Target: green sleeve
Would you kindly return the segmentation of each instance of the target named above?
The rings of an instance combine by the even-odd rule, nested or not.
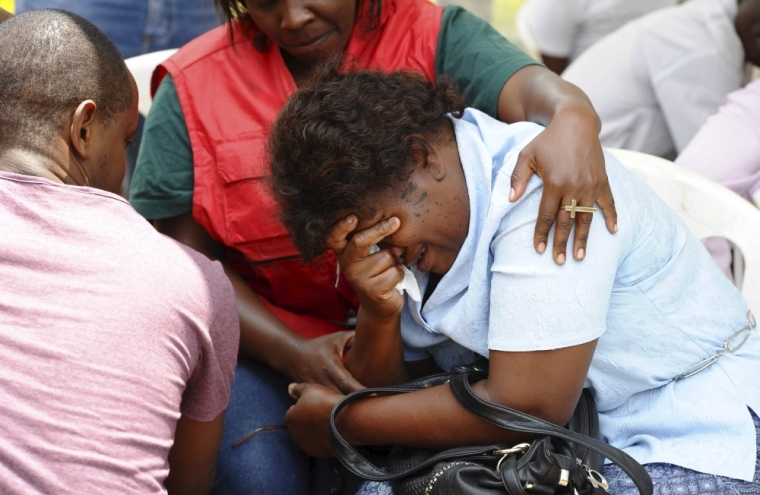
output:
[[[193,157],[187,128],[174,84],[170,75],[166,75],[156,93],[148,116],[145,122],[137,163],[130,188],[130,202],[141,215],[148,219],[161,219],[191,212],[194,183]]]
[[[448,75],[456,81],[469,106],[476,108],[497,119],[497,114],[499,94],[509,78],[518,70],[529,65],[540,64],[502,36],[485,21],[475,16],[459,6],[447,5],[444,9],[441,28],[438,38],[435,65],[436,75]]]

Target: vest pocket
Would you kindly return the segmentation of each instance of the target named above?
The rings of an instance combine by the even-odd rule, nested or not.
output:
[[[264,130],[253,133],[246,134],[244,138],[229,142],[218,143],[215,150],[216,156],[216,162],[220,179],[223,183],[228,184],[242,180],[263,178],[269,175],[269,164],[266,154],[266,134]]]

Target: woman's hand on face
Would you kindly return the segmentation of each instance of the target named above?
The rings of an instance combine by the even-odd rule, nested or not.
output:
[[[303,383],[299,384],[294,384],[289,385],[289,394],[297,401],[295,405],[291,406],[285,415],[285,423],[296,444],[308,455],[312,457],[330,457],[334,455],[330,446],[328,438],[329,417],[333,408],[344,396],[329,388],[320,385]]]
[[[550,122],[544,131],[523,149],[518,158],[512,177],[512,188],[509,201],[515,201],[523,194],[534,172],[542,178],[544,185],[534,237],[534,247],[540,254],[546,250],[550,230],[556,219],[556,228],[554,236],[553,259],[561,265],[566,259],[566,248],[572,227],[576,226],[573,247],[573,257],[579,261],[585,257],[587,240],[592,219],[592,213],[577,213],[574,220],[570,218],[570,213],[563,210],[574,198],[578,205],[591,207],[596,202],[601,208],[608,230],[612,233],[617,232],[617,215],[606,172],[604,158],[595,123],[590,123],[587,119],[556,116]]]
[[[365,388],[345,367],[343,360],[345,352],[352,347],[354,339],[354,331],[343,331],[301,341],[289,361],[292,365],[287,371],[288,375],[297,382],[303,382],[316,383],[342,393],[346,394]]]
[[[356,216],[352,215],[338,222],[328,240],[328,248],[335,252],[342,271],[359,296],[362,309],[369,317],[381,320],[396,318],[400,313],[404,304],[404,297],[394,288],[404,277],[403,271],[390,251],[385,248],[371,255],[370,249],[398,230],[401,221],[395,217],[385,220],[349,236],[356,228],[358,221]]]

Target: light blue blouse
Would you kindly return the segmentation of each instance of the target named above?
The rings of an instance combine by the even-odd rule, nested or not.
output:
[[[473,360],[476,353],[487,357],[490,350],[527,351],[563,348],[599,339],[585,384],[596,396],[603,440],[628,452],[641,463],[666,462],[698,471],[750,481],[753,477],[756,453],[755,430],[747,406],[760,414],[760,336],[752,335],[738,353],[726,355],[705,371],[676,383],[670,379],[719,350],[730,335],[746,325],[747,303],[681,221],[644,183],[626,171],[612,155],[605,153],[607,171],[617,206],[619,233],[610,235],[599,212],[593,221],[585,261],[555,265],[549,253],[540,256],[533,250],[533,234],[542,188],[541,180],[534,176],[520,201],[509,203],[510,178],[519,151],[544,129],[531,123],[505,125],[476,110],[468,109],[463,119],[454,120],[458,148],[467,181],[471,210],[469,233],[456,260],[423,307],[407,297],[401,327],[408,361],[433,356],[444,369]],[[415,276],[424,294],[427,276],[414,270]]]

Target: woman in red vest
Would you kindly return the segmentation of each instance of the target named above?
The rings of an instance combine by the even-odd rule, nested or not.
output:
[[[524,151],[514,173],[512,199],[519,199],[533,173],[541,175],[545,186],[534,247],[542,253],[553,238],[553,257],[559,264],[565,261],[565,248],[574,222],[559,208],[574,199],[586,207],[596,202],[603,208],[608,229],[616,231],[616,216],[598,137],[600,121],[584,94],[529,58],[482,21],[456,6],[440,7],[424,0],[215,0],[228,23],[196,39],[159,67],[154,75],[154,103],[146,125],[130,197],[134,207],[164,233],[224,263],[237,294],[241,328],[241,351],[256,360],[239,360],[218,465],[219,493],[306,493],[309,477],[309,462],[283,431],[265,431],[233,450],[230,444],[254,428],[280,423],[292,402],[286,392],[289,381],[320,383],[345,393],[362,387],[343,366],[342,357],[353,341],[352,324],[359,300],[339,271],[332,252],[305,265],[279,220],[267,187],[268,164],[265,149],[268,128],[289,95],[308,78],[314,65],[339,55],[361,67],[416,71],[432,79],[443,73],[455,79],[470,105],[506,122],[531,120],[547,127]],[[577,260],[584,257],[589,224],[577,224],[572,253]],[[552,239],[548,234],[556,219],[558,226]]]

